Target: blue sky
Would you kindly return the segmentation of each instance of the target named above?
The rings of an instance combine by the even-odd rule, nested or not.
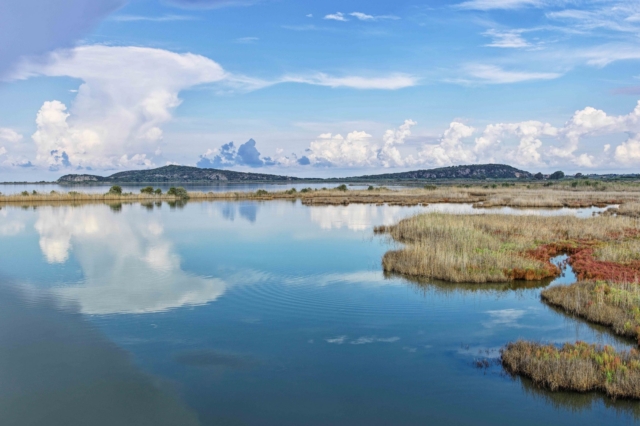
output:
[[[501,162],[532,171],[637,172],[640,161],[640,44],[640,3],[627,1],[533,0],[406,1],[384,2],[351,1],[231,0],[59,0],[53,5],[43,0],[7,0],[0,7],[0,68],[0,180],[49,180],[68,173],[109,174],[119,170],[177,164],[304,176],[346,176],[475,163]]]

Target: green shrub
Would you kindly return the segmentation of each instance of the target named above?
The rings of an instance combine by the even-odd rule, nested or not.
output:
[[[374,190],[374,187],[370,185],[371,186],[368,186],[367,190],[371,191]]]
[[[344,184],[342,184],[335,188],[335,189],[339,191],[343,191],[343,192],[348,190],[347,186]]]
[[[23,196],[27,196],[29,195],[28,191],[22,191],[21,195]]]
[[[159,188],[158,188],[153,192],[157,195],[162,195],[162,190]]]
[[[187,199],[189,198],[188,193],[185,188],[181,187],[171,187],[167,192],[168,195],[172,195],[180,199]]]
[[[143,194],[153,194],[154,192],[154,191],[153,187],[149,186],[146,187],[139,190]]]
[[[297,194],[297,190],[294,188],[291,189],[287,190],[286,189],[285,193],[291,195],[295,194],[296,192]]]
[[[268,191],[267,191],[263,189],[260,189],[256,191],[256,195],[259,196],[264,196],[268,194]]]
[[[312,192],[312,188],[304,188],[299,192],[304,193]]]
[[[549,176],[549,179],[556,180],[558,180],[564,178],[565,176],[564,172],[560,171],[556,171]]]
[[[111,195],[120,195],[122,194],[122,190],[121,186],[117,185],[114,185],[109,189],[108,194]]]
[[[435,185],[426,185],[425,184],[424,189],[429,190],[436,190],[437,188],[437,186]]]

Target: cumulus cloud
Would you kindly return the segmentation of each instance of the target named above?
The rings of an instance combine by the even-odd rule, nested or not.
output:
[[[542,158],[540,151],[542,144],[541,137],[556,137],[559,130],[547,123],[543,123],[538,121],[527,121],[518,123],[505,123],[491,124],[486,127],[481,136],[475,139],[475,145],[474,150],[481,160],[496,161],[495,154],[499,152],[505,154],[501,160],[507,159],[511,162],[520,165],[540,165]],[[502,140],[510,137],[514,137],[519,139],[519,145],[514,149],[509,149],[498,147]]]
[[[383,77],[369,77],[351,76],[334,77],[320,73],[309,76],[288,76],[268,81],[227,73],[219,64],[208,58],[190,53],[180,54],[161,49],[134,47],[88,45],[66,50],[58,50],[40,59],[24,59],[12,72],[11,79],[26,79],[34,76],[73,77],[82,81],[75,98],[70,106],[56,100],[44,102],[36,118],[37,130],[32,136],[37,148],[35,163],[55,171],[66,169],[111,169],[154,166],[154,161],[162,160],[157,153],[163,138],[162,126],[172,118],[173,111],[181,102],[178,93],[197,85],[207,83],[223,84],[234,89],[255,90],[275,84],[293,82],[331,87],[393,90],[414,85],[418,82],[414,77],[403,74],[394,74]],[[243,164],[251,166],[268,165],[269,159],[256,160],[255,142],[253,147],[249,145],[239,147],[239,158],[244,158]],[[1,129],[0,140],[16,141],[20,135],[8,129]],[[309,159],[300,158],[301,165]]]
[[[385,167],[401,166],[405,164],[400,153],[397,149],[397,145],[401,145],[411,134],[410,128],[417,123],[411,120],[407,120],[397,129],[387,131],[383,136],[381,144],[373,140],[371,135],[363,131],[355,131],[348,133],[345,137],[340,134],[325,133],[318,136],[316,140],[311,143],[305,154],[310,163],[319,166],[362,167],[370,167],[374,166]]]
[[[23,138],[23,136],[14,130],[9,128],[0,128],[0,141],[10,142],[11,143],[15,143],[20,142]]]
[[[204,154],[200,156],[197,167],[204,168],[221,168],[237,166],[243,166],[256,167],[271,166],[277,164],[269,157],[262,157],[256,146],[256,142],[252,139],[236,148],[233,141],[228,143],[215,150],[209,150]]]
[[[53,52],[44,64],[39,62],[24,62],[17,70],[13,78],[27,78],[34,75],[57,76],[69,76],[83,80],[69,111],[60,101],[45,102],[36,117],[37,130],[33,137],[37,150],[36,162],[56,170],[68,167],[114,168],[152,165],[149,157],[157,148],[162,138],[161,125],[171,118],[172,110],[180,104],[178,92],[199,84],[219,81],[225,78],[225,72],[217,63],[205,57],[188,53],[179,54],[159,49],[136,47],[114,47],[94,45]]]
[[[620,145],[616,147],[614,155],[616,160],[621,163],[627,165],[636,164],[640,164],[640,134],[635,134]]]
[[[452,122],[448,128],[440,139],[438,144],[426,144],[419,153],[417,161],[409,161],[418,164],[431,164],[439,166],[466,163],[471,163],[475,161],[475,156],[471,150],[463,144],[462,140],[469,137],[474,133],[475,129],[459,122]]]
[[[560,135],[565,144],[550,148],[551,154],[560,158],[571,159],[575,162],[580,162],[586,166],[595,165],[594,158],[584,155],[576,157],[575,153],[578,149],[582,138],[607,134],[626,133],[631,135],[629,140],[616,148],[615,158],[619,161],[628,164],[635,161],[633,155],[634,143],[636,139],[635,134],[640,133],[640,101],[629,114],[618,116],[610,116],[605,112],[592,107],[587,107],[576,112],[560,131]],[[630,155],[625,161],[621,161],[624,152]]]

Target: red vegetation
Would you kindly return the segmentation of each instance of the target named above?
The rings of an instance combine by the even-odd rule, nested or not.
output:
[[[640,279],[640,262],[634,262],[627,264],[623,264],[607,261],[602,261],[595,259],[593,254],[594,248],[598,243],[594,241],[569,241],[567,242],[546,244],[526,253],[528,257],[547,263],[549,266],[549,276],[555,276],[559,271],[555,266],[549,263],[551,258],[561,254],[568,254],[570,263],[579,281],[590,280],[601,280],[613,282],[638,282]],[[624,233],[626,237],[638,237],[639,230],[629,230]],[[551,274],[552,269],[556,271],[555,275]]]

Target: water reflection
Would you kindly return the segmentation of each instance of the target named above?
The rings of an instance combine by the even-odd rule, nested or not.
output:
[[[56,302],[46,297],[26,293],[5,284],[0,284],[0,424],[7,426],[40,425],[57,426],[168,425],[199,425],[198,417],[164,384],[157,379],[141,372],[133,365],[127,353],[109,341],[77,312],[59,310]]]
[[[547,216],[564,215],[574,215],[580,217],[590,217],[607,209],[595,207],[576,209],[565,208],[553,209],[521,209],[508,207],[488,208],[475,208],[470,204],[454,203],[441,203],[422,206],[407,207],[403,206],[379,206],[371,204],[351,204],[347,206],[309,206],[310,219],[324,230],[345,228],[354,231],[361,231],[379,225],[393,225],[402,219],[415,214],[435,212],[453,214],[498,214],[521,215],[543,215]]]
[[[582,393],[557,391],[552,392],[535,385],[530,379],[517,376],[512,378],[521,384],[523,390],[527,395],[551,405],[556,409],[565,410],[574,413],[593,410],[594,406],[603,406],[614,411],[620,415],[630,415],[636,420],[640,419],[640,405],[636,401],[622,400],[615,401],[601,393],[596,392]]]
[[[252,223],[256,222],[259,206],[259,202],[245,201],[240,201],[236,202],[215,202],[214,206],[219,209],[224,219],[231,221],[234,221],[237,215],[246,220]]]
[[[375,225],[391,225],[403,218],[411,215],[428,211],[426,207],[378,206],[370,204],[351,204],[347,206],[312,206],[308,208],[311,221],[319,225],[321,229],[327,230],[345,228],[354,231],[362,231],[371,228]]]
[[[39,208],[35,228],[38,232],[40,248],[48,263],[65,263],[72,252],[81,267],[84,278],[81,282],[52,289],[60,298],[71,303],[78,303],[82,312],[91,314],[135,313],[156,312],[187,305],[200,305],[215,300],[225,292],[226,283],[219,279],[194,276],[182,271],[180,257],[175,253],[172,243],[165,238],[162,222],[144,215],[130,214],[126,216],[116,214],[99,206]]]

